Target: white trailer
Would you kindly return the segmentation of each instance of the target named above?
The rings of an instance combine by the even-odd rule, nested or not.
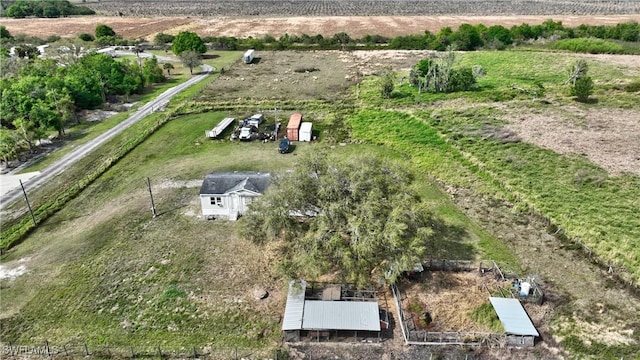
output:
[[[231,123],[235,122],[235,118],[228,117],[230,118],[224,118],[214,129],[210,130],[205,130],[205,135],[210,138],[214,138],[221,134]]]
[[[254,49],[250,49],[245,52],[243,56],[243,61],[246,63],[244,64],[249,64],[253,61],[254,57],[255,51]]]
[[[312,138],[312,123],[310,122],[302,122],[300,127],[299,134],[299,141],[306,141],[310,142]]]
[[[254,126],[257,128],[264,120],[264,118],[263,114],[255,114],[251,116],[248,122],[249,125]]]

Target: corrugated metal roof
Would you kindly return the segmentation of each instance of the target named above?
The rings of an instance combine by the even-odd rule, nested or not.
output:
[[[528,315],[522,305],[517,299],[511,298],[506,298],[490,297],[489,299],[499,318],[503,325],[506,334],[533,336],[539,336],[539,334],[535,328]]]
[[[288,295],[283,320],[282,329],[283,331],[290,330],[300,330],[302,327],[303,316],[305,300],[306,281],[302,280],[295,280],[290,282]]]
[[[287,126],[287,129],[299,129],[302,119],[302,114],[298,113],[291,114],[289,122]]]
[[[377,302],[337,301],[305,301],[302,325],[302,329],[307,330],[322,330],[326,329],[337,330],[351,330],[380,331],[380,322],[378,306]]]

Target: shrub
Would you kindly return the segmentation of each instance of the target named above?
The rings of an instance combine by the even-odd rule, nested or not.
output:
[[[574,39],[569,39],[559,40],[554,43],[552,47],[554,49],[583,53],[600,54],[604,53],[609,54],[620,54],[625,53],[625,49],[620,45],[613,42],[594,38],[578,38]]]
[[[640,92],[640,80],[635,80],[629,83],[624,86],[624,91],[629,92]]]
[[[115,37],[116,35],[115,31],[110,27],[109,26],[104,24],[99,24],[95,29],[95,36],[96,38],[109,37]]]
[[[160,32],[154,38],[154,44],[157,45],[162,45],[173,42],[174,37],[173,35],[167,34]]]
[[[572,87],[572,92],[571,90],[572,95],[576,96],[577,100],[581,102],[587,102],[589,98],[593,91],[593,82],[590,76],[585,76],[577,79]]]
[[[95,39],[93,35],[86,33],[82,33],[84,34],[80,34],[78,37],[80,40],[90,42],[90,41],[94,41]]]

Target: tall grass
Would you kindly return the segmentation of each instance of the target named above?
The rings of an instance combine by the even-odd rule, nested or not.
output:
[[[488,177],[473,164],[464,158],[459,151],[448,144],[432,127],[413,116],[402,112],[375,110],[362,110],[349,117],[347,122],[352,130],[352,138],[366,141],[370,143],[384,146],[405,155],[417,172],[424,173],[426,179],[432,176],[444,180],[449,184],[464,187],[472,187],[482,191],[493,191],[492,179]],[[519,267],[519,263],[511,251],[503,244],[482,230],[467,218],[447,200],[441,200],[444,195],[441,191],[430,195],[435,199],[440,198],[436,214],[454,223],[466,221],[472,233],[477,234],[476,243],[481,252],[480,258],[492,259],[516,271]],[[485,181],[478,181],[479,177]]]
[[[469,128],[481,129],[489,124],[496,126],[503,125],[493,117],[475,109],[461,111],[447,110],[419,113],[420,118],[445,136],[455,148],[468,155],[475,165],[488,173],[499,182],[505,191],[513,194],[563,228],[566,234],[578,240],[597,254],[620,267],[619,272],[629,271],[631,277],[637,281],[640,277],[640,260],[638,249],[640,234],[640,219],[637,215],[640,192],[640,178],[632,175],[609,177],[607,172],[580,156],[563,155],[525,143],[505,143],[484,137],[471,135]]]
[[[577,38],[573,39],[565,39],[559,40],[553,43],[552,48],[558,50],[566,50],[579,53],[602,54],[620,54],[629,53],[629,50],[625,48],[621,45],[612,41],[594,38]]]

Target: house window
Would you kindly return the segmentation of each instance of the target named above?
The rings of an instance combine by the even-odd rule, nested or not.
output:
[[[211,205],[216,205],[220,207],[224,206],[223,205],[222,198],[220,197],[210,197]]]

